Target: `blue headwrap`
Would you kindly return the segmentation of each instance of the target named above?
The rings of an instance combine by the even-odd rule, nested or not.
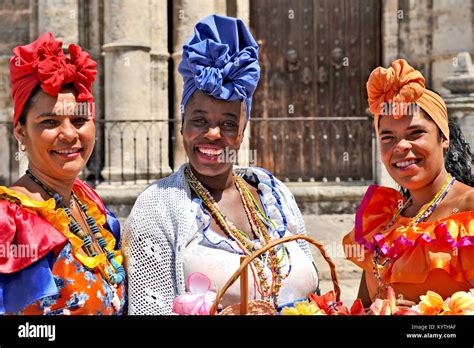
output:
[[[181,115],[183,119],[185,106],[193,93],[198,89],[216,98],[229,101],[238,100],[245,102],[247,120],[250,116],[252,97],[260,77],[260,67],[258,61],[258,46],[251,34],[242,21],[235,18],[216,15],[210,15],[196,24],[193,36],[184,44],[182,59],[178,69],[184,80],[184,87],[181,105]]]

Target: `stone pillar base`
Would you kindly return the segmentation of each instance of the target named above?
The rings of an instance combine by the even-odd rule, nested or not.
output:
[[[455,117],[459,123],[462,132],[466,141],[471,145],[471,151],[474,151],[474,92],[469,94],[451,94],[445,97],[444,98],[446,104],[449,112],[449,117]]]

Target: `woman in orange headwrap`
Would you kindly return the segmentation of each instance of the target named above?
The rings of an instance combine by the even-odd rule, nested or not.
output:
[[[377,298],[384,298],[389,285],[405,300],[418,302],[420,296],[431,290],[446,298],[456,292],[474,287],[474,196],[470,168],[471,157],[469,146],[464,141],[456,123],[448,122],[448,113],[443,99],[435,93],[425,88],[423,75],[402,59],[393,62],[390,68],[376,68],[371,74],[367,83],[370,109],[373,114],[383,162],[389,174],[401,187],[400,191],[375,185],[370,186],[356,214],[355,227],[343,240],[347,258],[364,269],[359,296],[367,306]],[[350,255],[356,244],[362,245],[363,255]]]
[[[15,47],[10,62],[10,69],[14,107],[14,135],[28,155],[28,169],[25,175],[9,187],[0,186],[0,314],[26,314],[30,315],[51,314],[122,314],[125,302],[124,278],[125,274],[118,244],[120,233],[119,223],[106,208],[95,191],[77,178],[92,153],[95,141],[94,100],[92,93],[96,62],[77,45],[69,45],[69,58],[63,53],[62,42],[56,41],[52,33],[46,33],[29,45]]]

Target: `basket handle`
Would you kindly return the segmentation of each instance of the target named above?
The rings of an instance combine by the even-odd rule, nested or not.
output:
[[[330,268],[332,281],[333,283],[336,301],[340,301],[340,289],[334,263],[327,254],[322,244],[310,237],[305,235],[298,234],[277,239],[270,242],[260,249],[257,250],[242,261],[238,269],[218,292],[215,300],[210,310],[210,315],[214,315],[223,296],[228,289],[240,276],[244,268],[246,268],[254,259],[270,249],[278,245],[300,239],[302,239],[317,247],[328,264]]]

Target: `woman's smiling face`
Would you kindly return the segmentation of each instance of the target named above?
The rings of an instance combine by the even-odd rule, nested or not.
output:
[[[95,124],[89,107],[82,108],[76,100],[76,91],[69,89],[63,89],[56,98],[42,91],[34,96],[34,101],[27,113],[25,125],[18,123],[15,129],[15,136],[21,143],[25,145],[30,166],[50,177],[60,179],[74,179],[84,168],[92,152],[95,141]]]
[[[235,156],[242,143],[246,120],[240,100],[226,101],[215,98],[197,90],[190,99],[187,104],[185,110],[183,124],[183,139],[184,147],[190,163],[194,170],[199,174],[210,177],[225,174],[232,166],[232,161],[226,160],[233,154]]]
[[[404,116],[398,119],[388,115],[379,117],[379,137],[382,160],[391,177],[401,186],[409,190],[415,190],[424,187],[432,182],[444,167],[444,153],[448,148],[449,142],[445,139],[440,140],[440,136],[438,127],[423,110],[411,116]]]

